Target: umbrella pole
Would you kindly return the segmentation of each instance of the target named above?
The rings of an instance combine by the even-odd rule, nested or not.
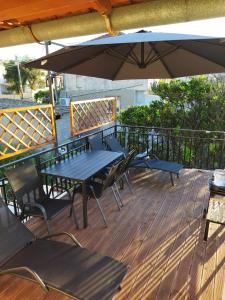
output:
[[[56,147],[58,146],[57,129],[55,119],[55,103],[54,96],[53,83],[53,79],[52,72],[50,71],[48,71],[48,83],[49,89],[50,103],[52,104],[53,108],[54,115],[55,131],[55,141],[54,146]],[[50,54],[49,53],[49,46],[51,43],[51,41],[46,41],[45,44],[46,55]],[[57,154],[57,149],[56,151],[56,156]]]
[[[55,105],[54,96],[53,87],[52,76],[51,71],[48,71],[48,80],[49,78],[48,82],[49,90],[50,102],[53,106],[54,109]],[[46,55],[50,54],[49,53],[49,46],[51,42],[50,41],[46,41],[45,44]]]

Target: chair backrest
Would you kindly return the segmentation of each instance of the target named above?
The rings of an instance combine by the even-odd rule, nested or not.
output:
[[[24,165],[20,165],[14,168],[9,169],[5,171],[5,174],[8,179],[10,184],[12,188],[18,204],[22,210],[24,204],[31,202],[29,203],[39,202],[44,199],[45,195],[40,177],[39,176],[36,168],[33,164],[29,162],[30,163],[25,163]]]
[[[8,259],[14,255],[20,250],[25,247],[28,243],[34,240],[34,236],[31,231],[28,230],[25,225],[22,224],[17,218],[1,200],[0,203],[0,257],[0,266],[4,264]]]
[[[120,165],[119,169],[119,173],[121,174],[125,172],[126,171],[128,167],[130,162],[131,162],[134,157],[136,153],[136,150],[132,149],[125,158]]]
[[[119,142],[114,136],[109,136],[105,138],[105,142],[108,147],[109,147],[111,151],[120,152],[124,153],[126,155],[128,154],[127,150],[124,149]]]
[[[109,187],[112,186],[115,181],[117,173],[120,167],[121,163],[122,162],[120,162],[116,164],[111,167],[107,176],[104,182],[103,186],[103,190],[104,190]]]
[[[90,145],[92,150],[105,150],[105,148],[102,142],[102,138],[98,135],[95,135],[88,138],[89,145]]]

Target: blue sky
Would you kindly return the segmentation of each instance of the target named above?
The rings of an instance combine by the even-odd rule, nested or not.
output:
[[[149,30],[157,32],[164,32],[181,33],[201,35],[210,36],[225,37],[225,16],[224,18],[220,18],[204,20],[191,22],[166,25],[144,28],[140,28],[142,29]],[[28,44],[24,45],[4,48],[0,48],[0,60],[13,59],[17,56],[28,56],[32,58],[37,58],[45,55],[45,47],[38,44]],[[65,45],[74,44],[80,43],[96,37],[100,35],[93,35],[91,36],[86,36],[61,40],[56,41]],[[52,52],[60,48],[55,46],[50,46],[50,52]],[[136,29],[134,30],[129,30],[124,32],[132,32],[140,29]]]

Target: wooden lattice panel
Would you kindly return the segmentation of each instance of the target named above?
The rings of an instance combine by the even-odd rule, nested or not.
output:
[[[53,109],[52,105],[42,105],[40,106],[22,107],[6,109],[0,109],[0,160],[16,155],[20,154],[29,150],[44,146],[55,141],[55,126]]]
[[[106,98],[91,100],[79,101],[75,101],[70,103],[70,112],[71,134],[75,135],[97,128],[115,121],[116,117],[116,98],[110,97],[111,98]]]

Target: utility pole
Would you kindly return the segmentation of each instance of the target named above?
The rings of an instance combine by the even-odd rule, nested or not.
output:
[[[24,94],[23,89],[21,75],[20,68],[20,64],[18,59],[17,58],[16,56],[16,63],[18,75],[20,90],[22,100],[24,98]]]

